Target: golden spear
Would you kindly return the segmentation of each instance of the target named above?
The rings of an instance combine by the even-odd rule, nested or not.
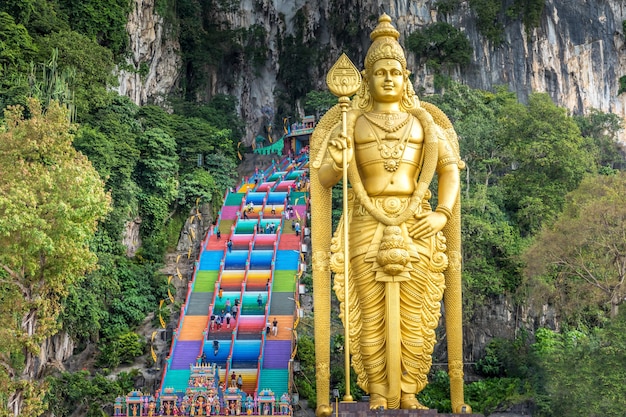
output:
[[[352,146],[349,139],[342,151],[342,182],[344,227],[343,228],[344,235],[343,239],[344,243],[344,332],[345,344],[344,348],[345,360],[345,382],[346,390],[343,401],[353,401],[350,391],[350,351],[349,312],[350,308],[349,297],[348,275],[349,267],[349,259],[348,196],[348,173],[347,148]],[[350,96],[354,95],[359,89],[361,82],[361,77],[358,70],[344,52],[337,61],[331,68],[327,75],[326,81],[329,89],[337,98],[341,109],[342,119],[342,135],[345,139],[347,135],[347,113],[350,101]]]

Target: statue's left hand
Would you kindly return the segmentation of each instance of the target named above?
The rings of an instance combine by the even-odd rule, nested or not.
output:
[[[418,222],[409,228],[409,235],[415,239],[423,239],[431,237],[443,229],[447,222],[447,218],[444,213],[434,212],[424,213],[416,216]]]

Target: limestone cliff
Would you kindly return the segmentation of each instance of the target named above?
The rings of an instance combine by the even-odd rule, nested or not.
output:
[[[405,41],[409,34],[434,22],[444,21],[463,31],[473,47],[473,57],[470,66],[453,70],[453,78],[472,87],[489,90],[498,85],[505,85],[523,100],[533,91],[548,92],[556,103],[576,113],[584,113],[593,108],[626,117],[626,94],[618,95],[620,77],[626,74],[625,36],[622,23],[626,18],[626,3],[620,0],[546,0],[538,26],[529,29],[518,19],[511,19],[503,26],[503,42],[494,45],[478,31],[477,17],[467,1],[460,1],[458,8],[447,14],[438,13],[436,0],[242,0],[228,3],[235,6],[213,10],[211,17],[219,26],[234,29],[262,28],[262,46],[265,56],[260,62],[253,63],[236,54],[213,66],[205,67],[206,84],[195,95],[201,100],[222,92],[238,97],[240,114],[247,123],[246,143],[250,143],[259,131],[269,108],[278,109],[286,83],[280,76],[281,64],[297,57],[287,56],[284,39],[296,35],[311,48],[321,51],[314,62],[307,63],[308,80],[313,88],[325,89],[325,73],[344,50],[361,67],[369,42],[369,34],[382,10],[390,15],[401,34],[401,42]],[[153,0],[136,0],[128,24],[131,48],[126,70],[120,70],[120,93],[128,95],[137,103],[157,102],[165,95],[176,90],[178,79],[185,76],[175,28],[168,32],[164,20],[155,13]],[[519,327],[540,325],[559,326],[550,311],[524,311],[504,299],[475,314],[473,327],[466,332],[467,360],[472,361],[479,357],[486,341],[497,336],[510,338]],[[408,63],[415,75],[416,91],[433,92],[433,74],[409,52]],[[503,0],[504,8],[514,0]]]
[[[118,70],[119,94],[128,96],[137,104],[145,104],[151,102],[159,103],[175,88],[180,72],[180,46],[175,36],[167,31],[167,26],[162,18],[155,11],[155,0],[134,0],[134,7],[129,16],[126,28],[129,35],[130,52],[125,64]]]
[[[239,111],[248,124],[246,142],[251,142],[263,120],[262,107],[279,108],[277,95],[283,81],[279,77],[281,55],[285,53],[282,39],[299,31],[308,45],[323,51],[309,66],[309,78],[313,87],[324,88],[324,74],[343,50],[347,51],[355,63],[360,66],[369,41],[368,35],[381,11],[387,11],[402,34],[401,42],[414,31],[436,21],[446,21],[463,31],[468,37],[474,50],[472,63],[466,68],[453,70],[453,78],[476,88],[489,89],[496,85],[506,85],[523,99],[532,91],[548,92],[556,102],[576,113],[583,113],[593,108],[626,116],[625,95],[618,95],[620,77],[626,74],[625,39],[621,24],[626,17],[626,5],[621,0],[546,0],[539,26],[527,29],[520,20],[510,19],[504,27],[504,42],[493,45],[477,30],[477,17],[467,1],[460,1],[457,9],[448,14],[437,13],[437,0],[242,0],[231,2],[229,7],[216,8],[211,18],[221,25],[233,29],[263,27],[266,56],[263,65],[255,67],[249,62],[223,62],[217,67],[207,67],[207,86],[198,96],[202,99],[218,93],[232,94],[239,99]],[[173,32],[166,34],[164,22],[154,11],[154,0],[135,0],[135,8],[129,17],[128,30],[131,38],[132,54],[128,61],[131,71],[120,71],[120,92],[129,96],[137,103],[154,101],[173,90],[181,73],[181,62],[178,43]],[[416,63],[416,57],[409,54],[409,64],[415,75],[416,91],[432,92],[432,72]],[[514,0],[503,0],[503,10]]]

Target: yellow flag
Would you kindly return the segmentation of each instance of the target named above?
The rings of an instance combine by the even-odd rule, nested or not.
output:
[[[188,251],[188,252],[187,256],[189,260],[190,259],[192,252],[192,248],[190,247]]]
[[[192,240],[193,239],[195,239],[195,230],[192,228],[188,229],[190,230]]]
[[[240,160],[242,160],[242,153],[241,155],[240,150],[241,142],[239,142],[237,148],[237,155]]]
[[[184,279],[183,278],[181,273],[178,267],[177,268],[177,275],[180,280]]]
[[[151,355],[154,362],[156,363],[157,359],[156,352],[155,354],[154,347],[154,340],[157,332],[155,331],[153,331],[151,339],[152,344],[151,347]]]
[[[168,295],[171,302],[172,303],[174,303],[175,300],[172,294],[171,293],[170,289],[168,287]]]
[[[161,327],[164,328],[166,327],[166,324],[163,318],[162,317],[161,313],[159,313],[159,318]]]
[[[178,263],[180,259],[181,255],[179,254],[176,259],[176,263]]]

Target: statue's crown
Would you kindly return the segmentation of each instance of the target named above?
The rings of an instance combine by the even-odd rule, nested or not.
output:
[[[400,34],[391,23],[391,18],[385,12],[379,18],[377,27],[371,32],[370,37],[373,42],[368,51],[365,60],[365,66],[366,70],[372,67],[375,62],[381,59],[394,59],[400,62],[403,68],[406,68],[406,59],[403,50],[398,41]]]

